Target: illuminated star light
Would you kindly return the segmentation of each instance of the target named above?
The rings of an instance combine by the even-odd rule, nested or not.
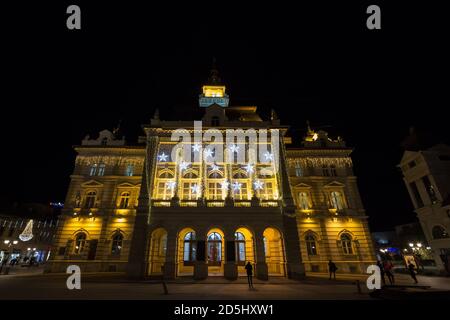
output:
[[[196,194],[200,193],[200,186],[197,184],[195,184],[191,186],[192,193]]]
[[[211,170],[214,171],[219,171],[219,167],[215,164],[214,163],[211,167]]]
[[[264,182],[260,181],[261,180],[257,180],[254,182],[254,186],[255,190],[259,190],[263,189]]]
[[[168,157],[168,155],[167,155],[163,152],[162,154],[158,155],[158,159],[160,162],[167,161]]]
[[[245,170],[246,170],[248,174],[250,174],[254,172],[254,168],[250,163],[245,166]]]
[[[213,156],[213,152],[210,148],[206,148],[208,149],[205,149],[204,154],[205,159],[209,158],[207,157],[211,157]]]
[[[182,161],[180,164],[180,168],[181,170],[185,170],[189,167],[190,163],[186,162],[187,161]]]
[[[235,145],[237,144],[233,144],[229,147],[231,152],[236,152],[236,154],[239,150],[239,146]]]
[[[173,190],[175,188],[176,184],[176,182],[174,181],[168,181],[170,182],[166,182],[166,188],[169,189]]]
[[[199,152],[201,148],[201,145],[197,143],[192,146],[192,150],[195,152]]]
[[[273,154],[269,153],[270,152],[265,152],[264,157],[265,155],[265,159],[269,161],[273,161]]]
[[[238,191],[241,190],[242,183],[236,182],[235,181],[232,185],[234,191]]]
[[[221,188],[224,190],[228,190],[228,188],[230,184],[228,181],[225,181],[221,182]]]

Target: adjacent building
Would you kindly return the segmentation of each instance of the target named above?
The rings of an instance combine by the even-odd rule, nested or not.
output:
[[[268,120],[261,119],[256,106],[230,106],[226,88],[220,81],[217,70],[213,69],[208,83],[203,86],[199,99],[199,109],[203,115],[196,121],[184,119],[162,120],[157,110],[151,121],[143,126],[145,134],[138,143],[130,144],[110,131],[104,130],[95,138],[86,137],[76,148],[77,156],[50,262],[47,272],[64,272],[68,265],[77,264],[84,271],[124,271],[131,279],[163,275],[169,278],[185,276],[200,279],[212,276],[223,276],[231,280],[245,274],[244,264],[249,261],[254,265],[256,276],[261,279],[276,276],[300,279],[308,272],[327,272],[329,259],[333,260],[342,273],[365,273],[367,266],[376,262],[366,216],[352,169],[351,150],[341,138],[331,139],[325,131],[314,131],[309,126],[300,148],[290,148],[291,139],[287,137],[288,127],[282,124],[273,111]]]
[[[450,147],[443,144],[439,144],[430,148],[421,150],[406,150],[404,153],[399,165],[402,171],[404,180],[427,241],[433,252],[435,260],[439,269],[443,273],[450,274],[450,265],[449,265],[450,253]]]

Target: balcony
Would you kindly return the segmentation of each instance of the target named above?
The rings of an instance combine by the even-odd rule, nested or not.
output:
[[[247,207],[256,207],[271,208],[275,208],[280,206],[280,202],[277,200],[260,200],[258,204],[252,203],[252,200],[235,200],[229,203],[232,205],[226,204],[226,200],[205,200],[203,204],[201,201],[191,200],[179,200],[179,205],[173,205],[173,200],[152,200],[152,207],[206,207],[215,208],[232,207],[240,208]]]

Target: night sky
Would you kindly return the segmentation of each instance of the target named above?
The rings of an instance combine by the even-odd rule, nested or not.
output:
[[[371,31],[366,28],[366,7],[372,2],[333,4],[321,3],[295,5],[254,3],[250,6],[232,6],[224,2],[211,2],[205,7],[172,3],[163,8],[149,5],[105,2],[96,6],[84,1],[2,5],[1,29],[2,77],[1,101],[2,179],[0,196],[3,202],[36,202],[63,201],[76,155],[72,149],[88,133],[92,135],[105,128],[112,129],[122,119],[122,132],[131,144],[142,134],[141,125],[148,122],[157,107],[164,119],[188,117],[196,107],[201,85],[207,80],[213,56],[231,98],[231,105],[257,105],[262,118],[269,118],[271,108],[275,108],[282,123],[292,125],[291,134],[298,139],[304,134],[306,120],[310,120],[312,127],[329,131],[331,136],[341,135],[354,150],[353,159],[362,197],[373,230],[386,230],[398,224],[414,221],[415,216],[397,165],[402,155],[401,141],[408,135],[410,126],[429,134],[437,141],[449,141],[447,108],[449,104],[448,36],[442,7],[399,1],[396,6],[379,2],[382,12],[382,30]],[[82,11],[82,30],[69,32],[66,27],[66,9],[69,4],[79,4]]]

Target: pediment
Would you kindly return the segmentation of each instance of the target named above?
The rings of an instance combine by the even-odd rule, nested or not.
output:
[[[118,184],[118,187],[123,188],[131,188],[129,187],[133,188],[137,186],[137,185],[132,184],[127,182],[123,182],[123,183]]]
[[[333,181],[329,183],[324,186],[325,188],[329,187],[327,188],[332,187],[345,187],[345,185],[337,181]]]
[[[300,183],[294,186],[296,188],[311,188],[313,187],[309,185],[304,183]]]
[[[103,184],[99,182],[94,180],[90,180],[90,181],[85,182],[80,185],[83,187],[102,187],[103,185]]]

